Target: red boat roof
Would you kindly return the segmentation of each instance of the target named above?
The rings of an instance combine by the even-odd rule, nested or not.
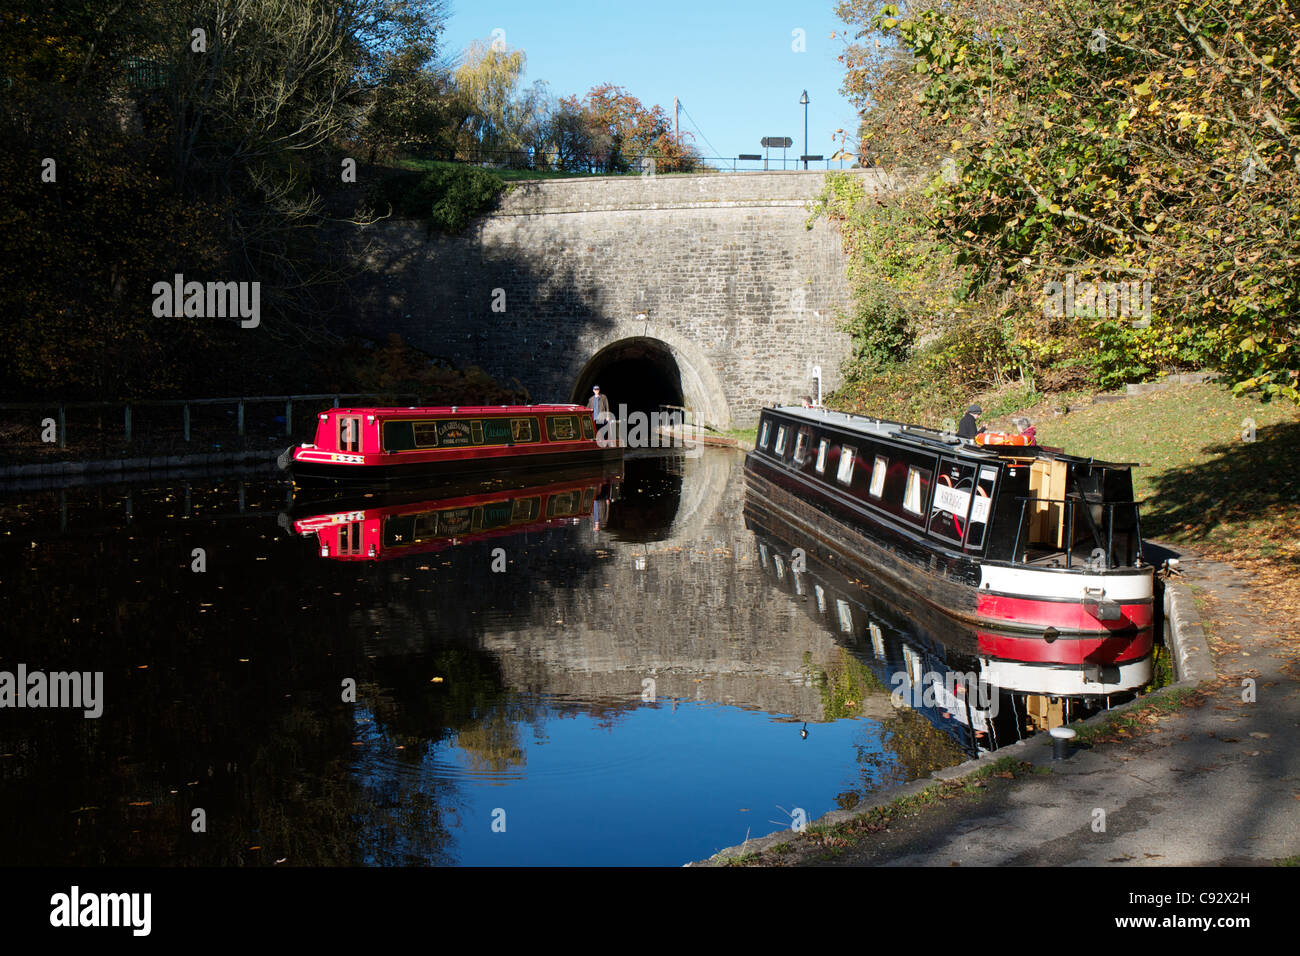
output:
[[[471,416],[491,414],[504,414],[515,415],[562,412],[570,413],[590,411],[586,406],[573,404],[538,404],[533,405],[461,406],[362,407],[353,407],[329,409],[326,413],[339,414],[360,414],[381,417],[408,416],[424,416],[435,415],[439,416],[458,415]]]

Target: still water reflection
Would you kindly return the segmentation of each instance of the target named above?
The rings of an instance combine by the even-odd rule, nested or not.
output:
[[[70,710],[0,708],[0,863],[248,865],[679,864],[789,825],[797,808],[810,820],[869,793],[957,762],[989,743],[928,711],[891,706],[887,676],[871,649],[772,571],[771,550],[787,546],[767,530],[746,528],[741,455],[713,451],[700,458],[629,460],[622,481],[582,475],[509,493],[459,488],[459,494],[329,503],[293,502],[284,484],[270,478],[28,493],[1,498],[0,585],[4,626],[0,670],[103,671],[105,711],[98,720]],[[900,648],[910,625],[904,615],[877,615],[875,626]]]

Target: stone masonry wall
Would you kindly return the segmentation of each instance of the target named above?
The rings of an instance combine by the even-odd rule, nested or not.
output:
[[[601,349],[625,338],[646,337],[663,342],[682,368],[687,405],[718,426],[753,424],[761,406],[811,392],[810,367],[820,364],[826,392],[838,385],[840,364],[849,351],[849,337],[836,329],[838,313],[850,307],[843,252],[836,227],[820,220],[807,230],[809,202],[823,188],[823,172],[764,173],[545,180],[519,184],[461,237],[427,237],[422,223],[394,222],[375,227],[359,330],[377,338],[394,331],[423,349],[525,384],[534,401],[567,401],[584,366]],[[879,190],[894,186],[879,170],[853,171]],[[606,388],[617,402],[616,382]]]

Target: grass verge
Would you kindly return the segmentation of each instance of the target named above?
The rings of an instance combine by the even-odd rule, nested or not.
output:
[[[984,791],[989,777],[1011,779],[1037,773],[1050,772],[1050,768],[1035,768],[1032,764],[1009,757],[1003,757],[959,779],[936,783],[915,794],[901,797],[842,823],[810,825],[804,832],[801,838],[781,844],[769,850],[744,854],[726,861],[728,866],[746,866],[780,864],[787,857],[798,854],[801,850],[821,849],[821,860],[833,859],[871,834],[881,832],[903,817],[913,815],[926,807],[959,797],[978,798]]]
[[[1119,713],[1109,714],[1102,722],[1074,727],[1076,733],[1075,744],[1086,746],[1134,738],[1148,732],[1163,719],[1189,704],[1195,705],[1204,699],[1204,692],[1189,687],[1179,687],[1151,694],[1140,704]]]

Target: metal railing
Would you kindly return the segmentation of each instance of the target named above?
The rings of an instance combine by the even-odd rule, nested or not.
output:
[[[471,150],[416,153],[412,158],[527,171],[599,176],[629,176],[693,172],[704,173],[803,170],[803,162],[799,157],[769,156],[747,154],[731,157],[700,156],[694,155],[687,157],[652,154],[586,155],[561,159],[526,150],[485,149],[477,147]],[[811,161],[808,168],[826,170],[852,168],[852,160],[822,157]]]
[[[180,411],[179,423],[182,440],[187,443],[193,440],[193,407],[233,406],[236,438],[246,436],[246,410],[250,405],[283,404],[283,434],[287,437],[293,434],[294,405],[310,404],[312,416],[316,414],[324,402],[332,402],[332,407],[338,408],[342,399],[379,399],[389,402],[419,397],[408,393],[322,393],[311,394],[268,396],[242,396],[225,398],[173,399],[103,402],[0,403],[0,411],[35,411],[53,419],[56,429],[57,447],[68,447],[68,410],[109,409],[120,410],[121,440],[129,444],[138,437],[137,412],[144,409],[174,408]],[[105,438],[102,425],[96,428],[100,440]],[[35,425],[39,432],[46,421],[39,418]],[[15,416],[5,415],[12,424]]]
[[[1078,494],[1072,494],[1062,499],[1050,499],[1033,496],[1017,496],[1015,500],[1021,503],[1012,559],[1027,563],[1030,544],[1028,537],[1030,529],[1025,522],[1029,504],[1064,507],[1064,515],[1061,523],[1053,522],[1053,537],[1063,538],[1065,547],[1056,546],[1055,551],[1064,553],[1066,569],[1071,567],[1075,543],[1079,537],[1076,520],[1082,512],[1085,527],[1095,546],[1089,552],[1089,562],[1097,550],[1104,552],[1101,570],[1134,566],[1135,560],[1143,557],[1139,512],[1137,502],[1093,502]],[[1132,525],[1118,528],[1123,548],[1123,560],[1119,560],[1115,550],[1117,529],[1115,518],[1117,510],[1132,514]],[[1102,509],[1102,518],[1099,523],[1092,511],[1098,508]]]

